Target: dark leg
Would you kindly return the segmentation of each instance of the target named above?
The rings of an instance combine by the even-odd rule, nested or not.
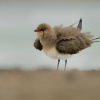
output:
[[[57,71],[59,66],[60,60],[60,59],[58,59],[58,60]]]
[[[63,70],[66,70],[67,60],[66,58],[65,63],[65,69]]]

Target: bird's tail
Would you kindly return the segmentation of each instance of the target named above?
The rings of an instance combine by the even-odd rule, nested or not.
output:
[[[100,41],[97,40],[100,39],[100,37],[98,37],[93,39],[92,38],[93,42],[100,42]]]

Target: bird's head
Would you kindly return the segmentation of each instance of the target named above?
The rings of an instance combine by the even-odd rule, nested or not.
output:
[[[33,31],[38,33],[37,34],[39,38],[43,38],[49,36],[52,32],[53,30],[50,25],[46,24],[47,23],[43,23],[39,25],[36,30]]]

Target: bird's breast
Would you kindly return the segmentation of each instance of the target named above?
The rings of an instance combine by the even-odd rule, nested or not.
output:
[[[50,47],[48,48],[43,48],[43,50],[47,56],[48,56],[55,59],[64,59],[64,60],[69,58],[73,55],[60,53],[56,50],[56,47]]]

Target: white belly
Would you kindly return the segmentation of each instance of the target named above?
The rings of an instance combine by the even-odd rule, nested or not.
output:
[[[43,50],[47,56],[48,56],[55,59],[64,59],[65,60],[71,57],[73,55],[67,54],[62,54],[57,51],[55,47],[47,49],[43,49]]]

